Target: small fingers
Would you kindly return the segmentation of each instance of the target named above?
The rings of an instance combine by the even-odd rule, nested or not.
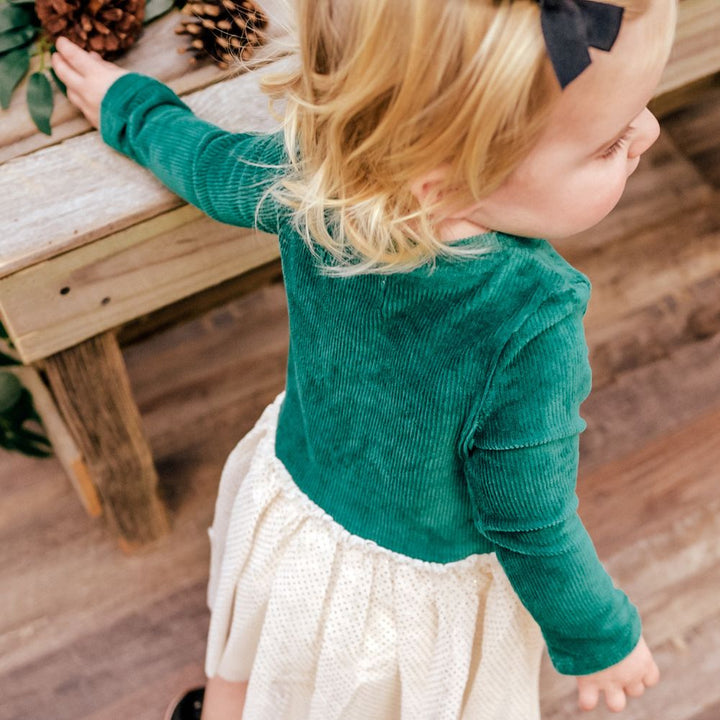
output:
[[[61,36],[56,39],[55,45],[57,49],[62,55],[66,62],[74,68],[79,74],[84,74],[87,69],[91,54],[65,37]]]
[[[659,682],[660,676],[660,672],[657,665],[653,660],[651,667],[648,671],[643,678],[643,682],[647,687],[651,687],[655,685]]]
[[[591,710],[596,707],[599,699],[599,689],[593,685],[584,685],[579,688],[578,703],[580,710]]]
[[[72,89],[67,89],[67,97],[70,102],[78,108],[81,109],[82,100],[78,94]]]
[[[609,687],[605,688],[605,696],[607,707],[613,712],[620,712],[626,707],[626,697],[623,689],[619,686],[614,685]]]
[[[69,63],[64,56],[57,52],[52,54],[51,59],[51,63],[56,73],[66,86],[77,87],[81,85],[83,81],[82,77]]]
[[[645,686],[642,681],[640,681],[627,685],[624,690],[626,694],[632,697],[639,697],[643,695],[645,691]]]

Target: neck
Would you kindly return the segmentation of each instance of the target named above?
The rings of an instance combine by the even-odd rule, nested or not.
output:
[[[485,227],[467,219],[459,218],[449,218],[437,225],[439,234],[439,239],[443,241],[448,242],[459,240],[464,238],[491,232],[490,228]]]

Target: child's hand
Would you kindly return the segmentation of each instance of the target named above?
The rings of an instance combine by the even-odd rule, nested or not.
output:
[[[81,110],[93,127],[99,128],[99,114],[101,101],[111,84],[119,77],[129,72],[108,61],[103,60],[97,52],[87,52],[65,37],[58,37],[55,44],[56,50],[51,59],[52,66],[59,79],[67,86],[67,98]]]
[[[644,693],[645,687],[654,686],[659,680],[659,670],[642,636],[633,651],[617,664],[596,673],[577,677],[579,706],[583,710],[593,710],[598,703],[600,691],[604,691],[607,707],[614,712],[619,712],[626,707],[626,696],[639,697]]]

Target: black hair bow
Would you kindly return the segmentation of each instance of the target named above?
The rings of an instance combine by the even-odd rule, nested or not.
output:
[[[541,8],[541,25],[548,53],[560,85],[564,88],[590,65],[589,46],[609,52],[615,42],[620,29],[624,8],[606,3],[589,0],[537,0]]]

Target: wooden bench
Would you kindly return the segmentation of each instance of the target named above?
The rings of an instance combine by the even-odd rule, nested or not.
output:
[[[716,81],[720,68],[720,0],[680,0],[678,22],[672,54],[650,107],[656,115],[661,117],[678,108],[693,98],[707,85]]]
[[[124,365],[120,346],[182,319],[187,319],[280,275],[276,239],[214,221],[169,191],[147,171],[107,147],[64,97],[58,95],[51,138],[35,132],[25,110],[22,86],[1,118],[0,215],[3,225],[3,245],[0,260],[0,313],[25,367],[17,369],[32,391],[56,451],[89,514],[104,514],[127,552],[169,531],[167,513],[156,493],[157,476]],[[231,131],[276,129],[278,123],[270,115],[254,74],[235,76],[210,66],[187,73],[184,57],[174,51],[182,42],[171,30],[177,19],[176,13],[147,26],[141,42],[118,63],[129,69],[149,73],[170,85],[199,116]],[[676,47],[655,100],[657,111],[667,112],[720,72],[720,6],[716,0],[682,0]],[[273,18],[273,1],[262,4]]]

